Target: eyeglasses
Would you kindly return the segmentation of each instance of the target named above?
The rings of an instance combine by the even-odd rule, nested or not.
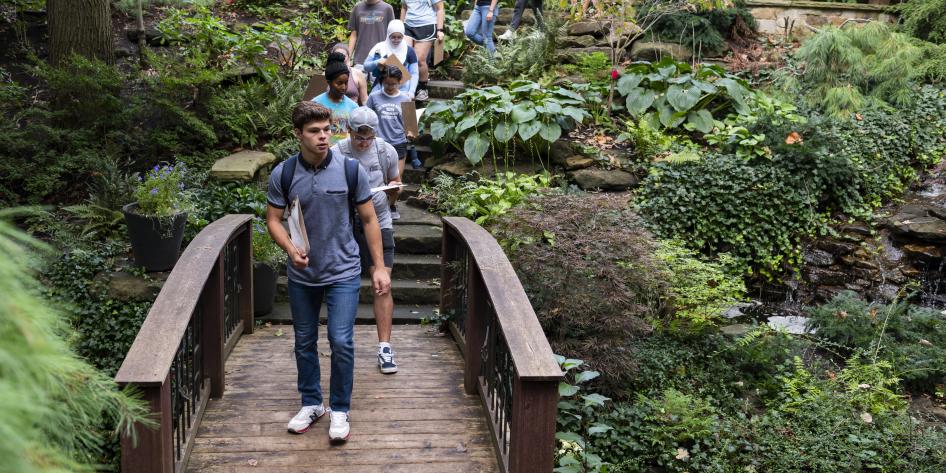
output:
[[[355,141],[358,141],[364,143],[369,142],[375,139],[374,135],[367,136],[363,136],[355,134],[351,135]]]

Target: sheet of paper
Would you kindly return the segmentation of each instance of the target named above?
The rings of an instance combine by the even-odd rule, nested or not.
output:
[[[288,223],[291,242],[303,254],[308,255],[310,248],[306,232],[302,210],[298,197],[296,197],[290,206],[288,217]]]
[[[405,131],[412,133],[415,137],[419,136],[419,124],[416,107],[415,103],[413,101],[401,102],[402,114]]]
[[[433,55],[434,53],[433,65],[435,66],[443,62],[444,58],[444,40],[435,40],[434,43]]]
[[[398,189],[404,187],[406,187],[406,184],[396,184],[392,185],[387,185],[371,188],[370,191],[372,194],[392,189]]]

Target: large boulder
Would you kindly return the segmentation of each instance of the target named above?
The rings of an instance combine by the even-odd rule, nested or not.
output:
[[[225,180],[252,181],[260,169],[268,168],[276,159],[273,154],[259,151],[245,150],[220,159],[215,162],[211,169],[210,176],[217,180]]]
[[[932,208],[928,206],[913,204],[909,204],[901,207],[896,214],[887,220],[886,224],[896,239],[904,242],[917,241],[936,243],[946,243],[946,222],[943,218],[943,212],[939,209]]]
[[[633,188],[637,186],[639,182],[638,178],[633,174],[629,172],[621,170],[609,170],[597,168],[581,169],[568,173],[568,177],[575,182],[581,189],[586,190],[625,191]]]
[[[569,48],[585,48],[592,47],[597,45],[597,41],[595,37],[591,35],[582,35],[580,36],[568,36],[561,39],[561,46]]]
[[[635,60],[654,61],[658,61],[664,57],[671,57],[678,61],[689,61],[692,57],[692,53],[691,49],[679,44],[674,43],[652,42],[647,42],[637,41],[631,46],[630,53],[631,58]]]
[[[608,22],[596,21],[583,21],[581,22],[576,22],[569,26],[568,33],[571,36],[591,35],[600,37],[606,35],[610,26]]]

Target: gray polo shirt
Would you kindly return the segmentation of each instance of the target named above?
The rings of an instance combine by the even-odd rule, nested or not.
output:
[[[289,191],[284,195],[281,186],[281,175],[285,162],[276,166],[270,176],[267,199],[270,206],[284,209],[297,195],[300,199],[306,230],[310,245],[309,264],[305,269],[296,269],[289,260],[287,272],[289,280],[297,283],[320,287],[360,276],[361,268],[358,245],[353,236],[349,213],[348,188],[344,171],[344,158],[335,155],[329,150],[328,155],[317,168],[309,165],[299,156]],[[364,169],[359,165],[355,202],[361,204],[371,199],[369,179]]]
[[[372,188],[384,185],[399,176],[397,151],[392,146],[379,137],[375,137],[375,143],[366,152],[361,153],[351,146],[349,137],[334,145],[331,149],[334,154],[339,157],[343,156],[355,159],[359,162],[362,168],[367,171],[369,183]],[[382,191],[374,194],[372,198],[380,228],[385,229],[393,229],[393,222],[391,218],[390,205],[386,193]]]

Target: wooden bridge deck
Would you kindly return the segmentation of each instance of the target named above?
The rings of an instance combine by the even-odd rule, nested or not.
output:
[[[264,327],[240,340],[226,363],[226,387],[224,397],[209,401],[186,471],[208,473],[228,472],[311,473],[387,472],[440,473],[499,472],[497,460],[481,402],[477,396],[465,395],[463,387],[463,361],[453,341],[422,326],[395,326],[392,343],[397,353],[399,372],[393,375],[380,375],[376,363],[376,335],[375,326],[355,326],[356,360],[351,416],[351,438],[345,445],[331,446],[327,439],[328,417],[324,417],[304,435],[293,435],[286,432],[286,423],[299,408],[291,326]],[[330,354],[324,326],[320,329],[319,350],[322,367],[322,385],[328,402]]]

